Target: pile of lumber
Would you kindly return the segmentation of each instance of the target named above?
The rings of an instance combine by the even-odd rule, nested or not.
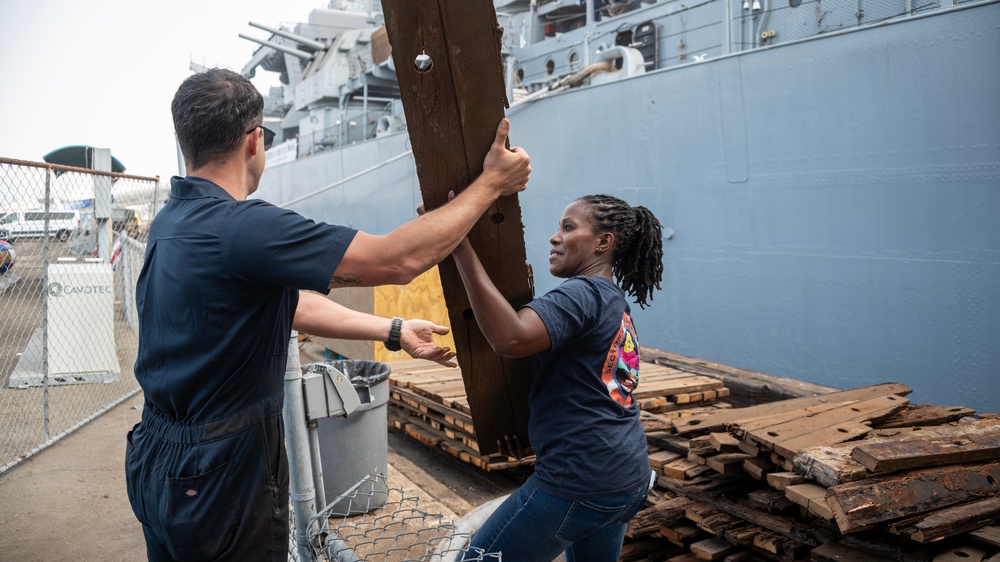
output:
[[[909,404],[906,385],[891,383],[841,391],[732,368],[659,351],[651,357],[656,364],[644,364],[636,396],[647,437],[650,462],[659,476],[645,508],[630,522],[621,560],[687,562],[704,560],[811,562],[920,561],[1000,562],[1000,414],[978,414],[967,408]],[[393,362],[390,380],[389,418],[393,425],[419,440],[487,471],[528,465],[534,460],[479,454],[460,371],[421,361]]]
[[[442,449],[460,459],[487,471],[532,464],[533,458],[516,459],[500,454],[486,455],[480,454],[461,371],[420,360],[391,362],[390,393],[388,405],[389,421],[393,426],[429,446]],[[633,395],[645,415],[655,413],[663,419],[707,413],[730,407],[721,400],[730,394],[722,380],[702,374],[688,372],[678,368],[649,363],[642,366],[639,386]]]
[[[652,414],[642,416],[650,446],[650,462],[660,475],[648,506],[630,523],[622,559],[681,562],[700,560],[863,561],[1000,560],[1000,415],[978,415],[965,407],[912,406],[905,397],[911,390],[900,383],[886,384],[669,419]]]

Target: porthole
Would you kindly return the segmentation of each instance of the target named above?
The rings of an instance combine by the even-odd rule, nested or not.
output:
[[[577,70],[580,64],[580,58],[577,52],[573,51],[569,55],[568,62],[570,70]]]

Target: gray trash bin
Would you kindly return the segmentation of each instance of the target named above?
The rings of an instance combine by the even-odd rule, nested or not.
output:
[[[325,373],[332,367],[346,376],[358,394],[361,406],[345,417],[330,417],[317,420],[320,455],[326,501],[331,502],[356,484],[367,475],[377,473],[387,477],[387,408],[390,367],[385,363],[362,360],[339,360],[309,364],[302,367],[304,373]],[[354,499],[346,498],[336,504],[332,510],[333,515],[361,514],[383,506],[386,499],[384,479],[376,483],[382,490],[373,490],[373,483],[367,483],[358,490]]]

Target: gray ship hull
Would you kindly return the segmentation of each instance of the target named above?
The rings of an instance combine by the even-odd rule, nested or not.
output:
[[[528,253],[539,295],[560,282],[547,274],[548,240],[566,203],[585,193],[605,192],[650,208],[674,234],[665,244],[665,280],[650,309],[634,311],[642,344],[744,368],[844,388],[897,380],[913,388],[911,402],[963,406],[1000,413],[1000,149],[1000,3],[988,2],[664,69],[608,84],[570,90],[512,108],[512,143],[526,147],[534,160],[530,189],[521,196]],[[315,218],[383,234],[413,216],[420,197],[406,133],[398,133],[269,168],[257,195]]]

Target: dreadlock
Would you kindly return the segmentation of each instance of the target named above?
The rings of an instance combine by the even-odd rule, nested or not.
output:
[[[614,277],[625,292],[636,298],[635,302],[644,308],[648,300],[652,300],[653,289],[659,289],[663,271],[662,256],[662,226],[650,210],[642,206],[633,207],[621,199],[607,195],[589,195],[577,199],[589,206],[591,218],[596,232],[612,232],[618,241],[613,255],[612,270]]]

